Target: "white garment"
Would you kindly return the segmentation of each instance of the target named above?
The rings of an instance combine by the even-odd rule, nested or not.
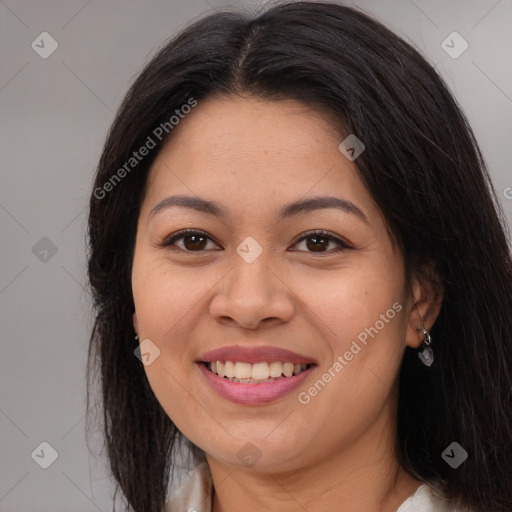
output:
[[[212,506],[212,499],[213,483],[209,467],[206,461],[202,461],[193,469],[181,487],[177,490],[166,504],[165,512],[211,512]],[[451,507],[442,497],[437,491],[427,484],[423,484],[418,487],[415,493],[404,501],[397,510],[396,512],[465,512],[465,511]]]

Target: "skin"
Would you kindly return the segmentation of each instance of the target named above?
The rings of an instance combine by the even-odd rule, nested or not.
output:
[[[140,340],[149,339],[160,349],[160,355],[145,369],[150,385],[165,411],[184,435],[205,452],[214,483],[213,512],[244,510],[317,511],[330,510],[394,512],[421,484],[398,465],[394,448],[398,373],[405,346],[420,347],[419,324],[430,329],[438,313],[441,299],[428,284],[416,279],[406,284],[403,257],[392,240],[380,212],[359,177],[355,165],[337,149],[343,138],[326,116],[293,100],[270,102],[246,96],[204,99],[182,120],[152,166],[138,224],[132,279],[135,306],[134,325]],[[297,390],[273,402],[254,406],[235,404],[219,396],[208,384],[195,362],[206,350],[233,345],[276,345],[316,359],[318,367]],[[371,326],[397,302],[403,307],[307,405],[298,402],[298,392],[307,391],[365,329]],[[279,222],[278,211],[286,203],[328,194],[351,201],[364,213],[367,223],[355,214],[331,208],[299,214]],[[159,201],[173,194],[196,196],[220,203],[230,214],[224,219],[183,207],[169,207],[150,217],[150,211]],[[175,250],[157,245],[185,227],[205,231],[210,238],[198,251],[188,238],[175,241]],[[352,246],[337,253],[335,240],[320,246],[321,253],[302,235],[310,230],[326,230]],[[264,250],[250,265],[236,253],[235,248],[250,235]],[[262,456],[253,468],[245,467],[236,453],[250,441]]]

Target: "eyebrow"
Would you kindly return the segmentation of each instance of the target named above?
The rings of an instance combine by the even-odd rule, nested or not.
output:
[[[278,216],[280,221],[295,215],[308,213],[315,210],[333,208],[339,209],[347,213],[354,214],[367,224],[369,224],[368,219],[361,209],[351,202],[345,199],[331,196],[321,196],[305,200],[301,200],[284,205],[281,209]],[[150,218],[162,210],[172,207],[183,207],[188,208],[222,218],[226,218],[230,212],[220,204],[214,201],[207,200],[197,197],[182,195],[175,195],[167,197],[158,203],[151,211],[149,215]]]

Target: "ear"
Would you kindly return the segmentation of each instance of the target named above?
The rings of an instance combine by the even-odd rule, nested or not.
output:
[[[134,329],[138,336],[139,333],[139,329],[138,320],[136,313],[134,312],[132,319],[133,319],[133,323]]]
[[[406,345],[412,348],[418,348],[421,346],[423,339],[421,331],[418,331],[418,326],[430,331],[438,316],[442,305],[444,295],[444,291],[437,273],[430,266],[425,273],[417,274],[412,278],[410,290],[406,335]]]

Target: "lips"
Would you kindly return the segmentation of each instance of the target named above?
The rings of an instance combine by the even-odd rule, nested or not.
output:
[[[238,345],[211,350],[205,353],[196,362],[207,383],[218,395],[237,404],[250,405],[258,405],[274,401],[286,395],[296,388],[313,372],[317,365],[314,359],[282,348],[270,346],[256,346],[246,347]]]
[[[272,346],[251,346],[233,345],[235,346],[223,347],[209,351],[201,355],[197,362],[209,363],[219,361],[227,361],[251,363],[251,364],[263,362],[269,363],[274,361],[279,362],[289,362],[295,364],[305,364],[303,365],[317,364],[316,359],[301,355],[295,352],[278,347]]]

